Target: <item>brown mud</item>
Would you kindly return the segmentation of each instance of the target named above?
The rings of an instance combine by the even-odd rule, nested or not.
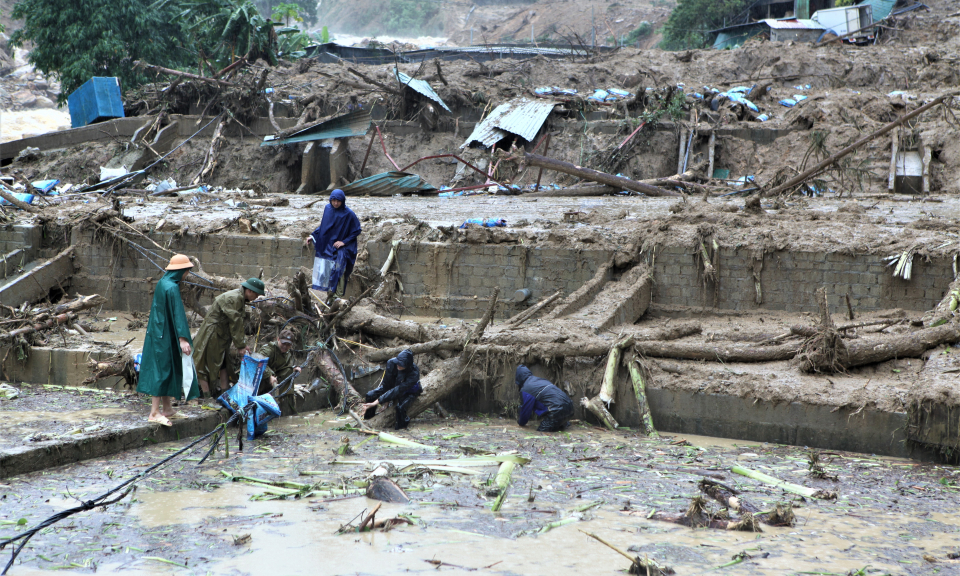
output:
[[[593,532],[622,549],[673,566],[679,574],[706,573],[745,551],[744,561],[722,569],[731,574],[843,574],[865,569],[877,574],[959,574],[960,564],[946,556],[955,551],[960,519],[947,504],[956,500],[958,478],[953,468],[839,452],[821,454],[821,463],[838,481],[815,479],[808,471],[808,453],[801,448],[694,437],[669,437],[653,440],[627,433],[610,434],[578,423],[565,432],[549,435],[519,428],[511,421],[482,415],[442,421],[428,415],[404,437],[441,448],[439,458],[457,458],[468,448],[500,452],[515,450],[533,460],[515,471],[502,512],[492,513],[482,483],[493,476],[496,467],[473,468],[477,475],[420,470],[392,474],[412,499],[409,505],[384,504],[377,518],[404,515],[415,523],[389,531],[335,536],[337,529],[375,503],[360,497],[251,501],[263,487],[227,480],[222,472],[271,480],[347,483],[364,478],[381,459],[437,459],[435,454],[383,443],[335,427],[330,411],[285,418],[263,438],[225,459],[222,450],[200,469],[188,458],[143,482],[131,501],[76,516],[33,539],[13,570],[15,574],[47,573],[52,567],[71,573],[191,573],[202,574],[315,573],[318,568],[329,574],[393,574],[437,569],[454,574],[479,569],[491,573],[617,574],[627,567],[624,559],[578,531]],[[176,443],[5,480],[0,515],[2,536],[17,534],[19,517],[31,524],[107,488],[176,450]],[[646,518],[656,512],[683,512],[704,476],[740,491],[740,497],[765,511],[779,502],[794,506],[796,526],[780,528],[763,526],[760,533],[691,529]],[[734,463],[792,482],[838,492],[837,500],[805,500],[728,472]],[[367,466],[330,463],[344,436],[356,452],[337,459],[370,462]],[[568,523],[547,531],[543,526],[566,519]]]

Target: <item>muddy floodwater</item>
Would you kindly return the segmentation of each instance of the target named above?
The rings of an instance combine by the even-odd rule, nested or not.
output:
[[[231,432],[229,457],[222,449],[198,468],[200,450],[192,451],[141,482],[134,495],[110,507],[72,516],[35,536],[10,573],[16,575],[60,573],[213,574],[405,574],[409,573],[570,574],[623,574],[630,562],[584,533],[593,533],[622,550],[672,566],[677,574],[960,574],[960,562],[949,557],[960,550],[959,475],[956,468],[852,453],[826,452],[819,456],[828,478],[815,478],[809,473],[807,449],[691,436],[650,439],[629,431],[613,434],[578,422],[562,433],[548,435],[517,426],[511,420],[475,414],[444,420],[428,415],[403,437],[440,449],[438,453],[393,444],[353,431],[330,410],[282,418],[264,437],[237,450],[236,433]],[[188,444],[185,440],[5,480],[0,488],[0,536],[9,537],[132,476]],[[740,497],[765,511],[780,503],[792,505],[797,520],[793,527],[763,526],[760,533],[686,527],[650,518],[655,513],[681,513],[705,477],[740,491]],[[387,531],[336,533],[378,504],[356,488],[381,461],[393,461],[390,474],[412,499],[408,504],[383,504],[376,519],[400,518],[407,522]],[[404,462],[463,458],[480,453],[519,453],[532,461],[516,470],[501,512],[493,513],[485,484],[496,474],[497,465],[448,470],[411,466]],[[837,499],[805,499],[730,472],[734,463],[787,481],[836,493]],[[273,499],[265,484],[234,480],[239,476],[265,481],[289,481],[317,485],[318,493],[301,498]],[[345,442],[352,446],[340,457],[335,450]]]

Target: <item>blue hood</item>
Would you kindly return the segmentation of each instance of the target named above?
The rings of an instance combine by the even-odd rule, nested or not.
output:
[[[527,380],[529,378],[533,376],[532,372],[524,365],[519,365],[516,370],[515,381],[518,388],[522,387]]]

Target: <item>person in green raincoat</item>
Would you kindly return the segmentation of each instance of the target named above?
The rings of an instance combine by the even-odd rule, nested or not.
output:
[[[269,359],[259,386],[258,394],[265,394],[274,388],[293,374],[301,372],[301,368],[295,365],[292,351],[294,335],[290,330],[285,329],[280,332],[276,341],[264,345],[260,350],[260,354]]]
[[[156,285],[142,353],[137,391],[152,396],[152,405],[148,421],[171,427],[170,418],[178,416],[172,406],[172,398],[181,398],[184,394],[184,358],[190,359],[192,342],[188,323],[181,297],[179,283],[193,265],[186,256],[177,254],[173,257],[166,268],[166,272]],[[187,364],[191,372],[186,379],[192,379],[186,400],[199,397],[198,381],[190,360]]]
[[[251,278],[241,284],[240,288],[228,291],[218,296],[210,308],[195,338],[196,344],[194,348],[193,355],[200,386],[204,393],[216,398],[228,388],[228,376],[232,371],[228,354],[231,343],[238,351],[241,358],[249,351],[246,344],[244,333],[245,304],[254,300],[265,293],[264,282],[258,278]],[[211,393],[211,385],[218,382],[219,388]]]

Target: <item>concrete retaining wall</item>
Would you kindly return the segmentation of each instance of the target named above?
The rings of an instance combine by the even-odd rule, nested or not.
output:
[[[477,317],[484,311],[486,298],[497,285],[505,299],[519,288],[529,288],[533,294],[526,304],[501,303],[498,316],[507,317],[560,289],[566,296],[588,281],[613,253],[597,250],[499,244],[447,244],[443,243],[401,244],[398,257],[407,315]],[[896,308],[914,311],[928,310],[940,301],[953,275],[949,260],[914,261],[912,281],[895,278],[879,256],[813,252],[772,252],[764,254],[761,281],[762,303],[757,304],[753,269],[754,253],[750,250],[721,248],[718,308],[740,310],[770,309],[797,312],[816,311],[815,289],[827,285],[830,304],[835,311],[845,310],[847,293],[856,313]],[[312,268],[312,250],[302,248],[300,239],[250,235],[181,236],[163,233],[152,235],[158,243],[200,258],[207,272],[228,277],[258,275],[262,268],[265,279],[286,280],[302,266]],[[149,311],[153,284],[160,271],[132,248],[118,245],[112,255],[103,248],[106,244],[93,242],[89,232],[75,234],[77,274],[73,286],[81,294],[99,293],[108,298],[107,308]],[[714,288],[703,289],[698,263],[689,247],[667,246],[660,249],[655,260],[652,303],[673,306],[714,306]],[[368,242],[369,264],[378,268],[388,255],[389,243]]]

